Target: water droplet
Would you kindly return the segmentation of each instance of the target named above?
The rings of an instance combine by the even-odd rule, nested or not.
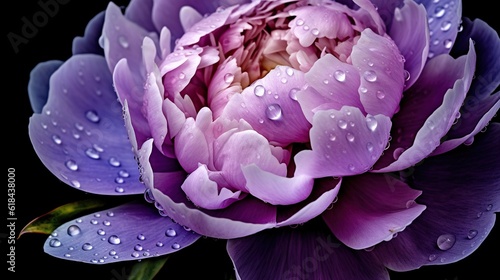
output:
[[[137,237],[138,240],[145,240],[146,239],[144,235],[143,234],[139,234]]]
[[[325,85],[329,84],[329,80],[328,79],[324,79],[323,82]]]
[[[297,19],[296,24],[297,26],[301,26],[304,25],[304,20],[300,19]]]
[[[159,240],[156,244],[157,247],[162,247],[165,245],[161,242]]]
[[[94,149],[92,148],[88,148],[85,152],[88,157],[92,159],[99,159],[100,157],[99,153]]]
[[[170,228],[166,230],[165,235],[169,237],[175,237],[177,234],[175,230],[171,228]]]
[[[93,219],[89,222],[94,225],[98,224],[98,221],[94,219]]]
[[[137,258],[141,255],[137,252],[133,252],[131,255],[132,257]]]
[[[404,79],[405,81],[409,81],[411,77],[411,75],[409,71],[408,70],[404,70]]]
[[[396,161],[398,159],[405,150],[404,148],[398,147],[400,148],[396,148],[393,152],[393,157]]]
[[[259,85],[254,88],[254,94],[259,97],[260,97],[264,96],[265,92],[265,88],[261,85]]]
[[[138,244],[134,246],[134,250],[137,251],[142,251],[143,250],[143,246],[139,244]]]
[[[313,28],[311,31],[311,32],[314,36],[318,36],[319,34],[319,30],[317,28]]]
[[[366,148],[370,153],[373,152],[373,144],[372,142],[368,142],[367,144],[366,142]]]
[[[449,39],[447,39],[443,41],[443,44],[446,49],[450,49],[453,45],[453,40]]]
[[[121,166],[121,162],[114,157],[111,157],[108,161],[111,166],[117,167]]]
[[[128,48],[129,46],[128,39],[127,41],[126,37],[122,36],[119,36],[118,39],[120,45],[124,48]]]
[[[59,240],[54,238],[55,239],[51,239],[49,242],[49,246],[52,247],[60,247],[62,244]]]
[[[441,25],[441,28],[439,28],[443,31],[447,31],[450,30],[450,29],[452,25],[450,21],[443,21]]]
[[[365,87],[360,87],[359,90],[360,93],[364,93],[363,94],[368,92],[368,89]]]
[[[366,119],[366,124],[369,130],[373,132],[375,131],[378,125],[378,123],[376,119],[372,116],[368,116]]]
[[[121,177],[116,177],[114,181],[115,181],[115,183],[119,184],[123,184],[124,183],[124,179]]]
[[[452,248],[455,243],[456,239],[454,235],[450,234],[444,234],[440,236],[439,236],[437,240],[437,244],[438,248],[444,251],[449,249]]]
[[[233,82],[234,78],[234,75],[230,73],[226,73],[224,76],[224,79],[225,83],[229,84]]]
[[[442,6],[438,6],[438,8],[437,6],[434,12],[434,16],[437,18],[441,18],[440,17],[444,16],[445,12],[445,10]]]
[[[100,121],[100,117],[98,116],[97,112],[93,110],[90,110],[85,113],[85,117],[90,121],[94,123],[98,123]]]
[[[80,188],[81,186],[80,182],[76,180],[72,180],[71,182],[72,186],[76,188]]]
[[[350,171],[354,171],[355,170],[355,166],[353,164],[349,164],[348,167],[348,168]]]
[[[298,100],[297,97],[297,92],[300,90],[297,88],[292,88],[289,92],[289,96],[292,100],[296,101]]]
[[[349,133],[346,134],[346,139],[350,142],[354,142],[355,138],[355,136],[353,134]]]
[[[176,243],[173,243],[171,247],[171,248],[176,249],[180,249],[181,245],[180,247],[180,244]]]
[[[478,233],[478,231],[476,230],[470,230],[468,233],[467,238],[470,240],[476,237]]]
[[[119,237],[115,235],[111,235],[108,239],[108,241],[110,244],[117,245],[121,243],[121,241]]]
[[[377,90],[376,95],[377,98],[381,100],[385,98],[385,96],[386,96],[384,91],[382,90]]]
[[[478,212],[476,216],[477,218],[481,218],[481,217],[483,213],[484,212]]]
[[[287,75],[289,76],[293,76],[294,75],[294,71],[293,68],[288,67],[286,70]]]
[[[377,76],[375,72],[372,70],[368,70],[364,72],[363,76],[366,81],[371,82],[375,82],[377,80]]]
[[[53,142],[58,145],[60,145],[62,142],[61,138],[57,135],[53,135],[52,138]]]
[[[68,227],[67,231],[68,235],[72,236],[76,236],[76,235],[80,234],[81,230],[77,225],[72,225]]]
[[[432,120],[428,120],[427,123],[426,123],[430,130],[434,130],[435,126],[434,122]]]
[[[434,254],[430,254],[432,255],[429,255],[428,260],[431,262],[435,261],[437,258],[438,257]]]
[[[334,76],[336,80],[340,82],[344,82],[346,79],[346,75],[345,71],[341,70],[338,70],[334,72]]]
[[[307,31],[311,28],[307,25],[304,25],[303,28],[303,30]]]
[[[67,160],[65,164],[68,169],[73,171],[77,171],[78,170],[78,166],[75,161],[71,160]]]
[[[486,208],[486,211],[488,211],[492,210],[493,206],[492,204],[488,204]]]
[[[93,247],[90,243],[86,243],[82,245],[82,249],[85,251],[89,251],[93,249]]]
[[[101,229],[100,228],[97,232],[98,235],[102,236],[106,234],[105,230]]]
[[[144,196],[145,200],[149,203],[151,203],[155,202],[154,197],[152,194],[151,189],[146,189],[145,193],[144,191]]]
[[[341,119],[340,119],[337,124],[338,124],[338,127],[342,129],[346,129],[347,127],[347,122]]]
[[[108,226],[112,225],[111,224],[110,221],[106,220],[104,222],[103,220],[103,225]]]
[[[265,112],[267,117],[271,120],[279,120],[282,116],[282,110],[279,104],[272,104],[267,107],[266,112]]]

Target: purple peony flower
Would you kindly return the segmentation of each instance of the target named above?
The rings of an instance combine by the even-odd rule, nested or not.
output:
[[[227,251],[233,263],[237,279],[389,279],[389,271],[409,271],[428,265],[454,263],[475,251],[494,226],[495,212],[500,211],[500,125],[492,120],[500,106],[500,40],[496,31],[483,21],[462,18],[461,1],[361,0],[350,1],[306,0],[247,1],[241,0],[201,1],[133,0],[124,11],[112,2],[88,24],[85,35],[73,40],[73,56],[66,61],[46,61],[33,69],[28,89],[34,113],[29,123],[29,133],[34,148],[43,163],[59,180],[85,192],[107,196],[138,195],[138,200],[72,220],[59,226],[44,243],[46,253],[67,260],[99,264],[149,258],[176,252],[205,237],[227,240]]]

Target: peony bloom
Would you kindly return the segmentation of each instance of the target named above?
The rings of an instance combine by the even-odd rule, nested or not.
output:
[[[139,200],[72,220],[59,226],[45,242],[44,251],[58,258],[96,264],[149,258],[176,252],[196,242],[201,236],[227,240],[227,250],[239,279],[389,279],[389,271],[410,271],[422,266],[453,263],[471,254],[489,234],[500,206],[500,156],[498,146],[500,126],[492,120],[500,106],[500,40],[496,31],[482,21],[461,18],[461,1],[404,1],[254,0],[201,1],[133,0],[124,12],[112,2],[89,23],[84,36],[73,40],[73,56],[64,62],[50,61],[39,64],[32,72],[29,91],[34,112],[28,129],[33,146],[44,165],[60,180],[85,192],[109,196],[138,195]]]

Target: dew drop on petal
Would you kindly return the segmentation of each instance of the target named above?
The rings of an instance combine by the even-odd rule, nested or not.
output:
[[[60,145],[62,142],[61,138],[57,135],[53,135],[52,138],[53,142],[58,145]]]
[[[437,240],[437,244],[438,248],[444,251],[448,250],[453,247],[454,243],[455,245],[456,240],[455,236],[451,234],[444,234],[440,236],[439,236]]]
[[[57,248],[55,247],[59,247],[63,244],[57,239],[51,239],[49,242],[49,246],[52,247]]]
[[[127,39],[125,39],[127,38],[123,36],[119,36],[118,39],[120,46],[121,46],[126,49],[127,48],[129,47],[129,43]]]
[[[292,100],[296,101],[298,100],[297,97],[297,92],[300,90],[297,88],[292,88],[289,92],[289,96]]]
[[[170,228],[166,230],[165,235],[169,237],[175,237],[177,234],[175,230],[171,228]]]
[[[376,93],[376,97],[381,100],[385,98],[385,96],[386,96],[384,91],[382,90],[378,90]]]
[[[180,247],[180,244],[176,243],[173,243],[171,247],[174,249],[180,249],[181,245]]]
[[[85,251],[88,251],[93,249],[93,247],[90,243],[86,243],[82,245],[82,249]]]
[[[434,254],[430,254],[432,255],[429,255],[428,260],[431,262],[435,261],[437,258],[438,257]]]
[[[346,139],[350,142],[354,142],[355,138],[355,136],[353,134],[349,133],[346,134]]]
[[[336,72],[335,70],[334,76],[336,80],[340,82],[344,82],[346,79],[346,75],[345,71],[341,70],[337,70]]]
[[[372,116],[368,116],[366,119],[366,124],[369,130],[373,132],[375,131],[378,125],[378,123],[376,119]]]
[[[366,145],[367,150],[371,153],[371,151],[372,153],[374,149],[374,145],[370,142],[369,141]]]
[[[98,123],[100,120],[100,118],[96,111],[92,110],[90,110],[85,113],[85,117],[90,121],[94,123]]]
[[[470,230],[468,233],[467,238],[470,240],[476,237],[478,233],[478,231],[476,230]]]
[[[363,76],[366,81],[371,82],[375,82],[377,80],[377,76],[375,72],[372,70],[369,70],[365,71]]]
[[[121,243],[121,241],[119,237],[115,235],[111,235],[108,239],[108,241],[110,244],[117,245]]]
[[[111,157],[108,161],[111,166],[117,167],[121,166],[121,162],[114,157]]]
[[[106,233],[103,229],[99,229],[97,232],[98,235],[102,236],[106,234]]]
[[[72,171],[76,171],[78,170],[78,166],[75,161],[71,160],[67,160],[65,164],[68,169]]]
[[[346,129],[347,127],[347,123],[346,121],[341,119],[342,120],[339,120],[337,124],[338,124],[338,127],[342,129]]]
[[[88,157],[92,159],[100,159],[100,155],[99,154],[96,150],[92,148],[88,148],[85,152]]]
[[[270,104],[266,109],[266,116],[271,120],[279,120],[282,116],[282,110],[279,104]]]
[[[265,92],[265,88],[261,85],[257,85],[254,89],[254,94],[259,97],[260,97],[264,96]]]
[[[77,225],[72,225],[68,227],[67,231],[68,235],[72,236],[76,236],[76,235],[80,234],[81,230]]]

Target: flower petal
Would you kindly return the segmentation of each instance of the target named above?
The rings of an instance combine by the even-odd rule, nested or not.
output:
[[[51,255],[62,259],[94,264],[106,264],[115,262],[145,259],[175,252],[188,246],[195,242],[201,236],[191,231],[186,231],[182,226],[175,223],[167,217],[160,216],[153,206],[138,202],[129,202],[129,203],[106,210],[87,215],[68,222],[60,226],[49,236],[44,245],[45,252]]]
[[[338,202],[334,204],[333,208],[323,213],[322,217],[333,233],[342,243],[354,249],[365,249],[373,246],[383,241],[387,241],[407,226],[424,211],[425,206],[414,203],[415,198],[420,195],[421,191],[413,190],[404,183],[394,178],[390,175],[372,174],[367,173],[359,176],[344,178]]]
[[[205,209],[213,210],[218,209],[222,209],[239,200],[241,191],[234,192],[226,188],[219,188],[216,182],[210,180],[206,165],[201,165],[188,176],[181,186],[182,190],[186,193],[187,197],[196,205]]]
[[[315,62],[312,67],[305,75],[305,79],[309,85],[307,88],[297,92],[297,98],[303,112],[308,121],[312,123],[313,116],[315,111],[331,109],[339,110],[344,106],[352,106],[364,110],[359,97],[358,90],[360,83],[360,77],[357,69],[348,63],[344,63],[331,54],[327,54]]]
[[[232,96],[224,110],[222,116],[227,118],[236,120],[243,119],[251,125],[253,129],[264,136],[272,143],[276,143],[282,146],[295,142],[304,142],[308,141],[308,133],[310,125],[302,113],[299,103],[295,99],[294,94],[305,85],[304,74],[301,72],[285,66],[278,66],[272,70],[263,78],[243,90],[241,94]]]
[[[431,58],[441,54],[449,54],[457,35],[462,15],[462,1],[448,0],[435,1],[433,0],[415,0],[416,3],[423,4],[427,10],[428,18],[428,22],[430,33],[430,43],[429,58]]]
[[[340,188],[341,179],[326,178],[324,179],[318,179],[313,183],[315,184],[311,194],[306,200],[296,204],[288,206],[278,207],[278,215],[277,213],[278,226],[295,225],[304,223],[318,216],[331,206],[333,202],[336,198]]]
[[[369,29],[365,29],[362,33],[357,43],[353,48],[351,56],[353,66],[359,69],[361,77],[361,84],[359,89],[360,99],[366,112],[373,115],[382,114],[392,117],[397,110],[402,96],[404,81],[404,77],[403,60],[399,51],[394,43],[390,38],[378,35]]]
[[[474,46],[477,53],[477,61],[475,75],[464,104],[460,111],[460,116],[447,134],[446,139],[432,154],[442,153],[452,149],[461,144],[467,141],[485,127],[494,114],[499,110],[500,102],[500,92],[492,93],[497,90],[500,83],[500,59],[500,41],[497,32],[483,21],[477,19],[472,22],[464,17],[463,26],[464,30],[459,35],[452,51],[452,55],[458,55],[466,51],[469,38],[475,41]]]
[[[113,72],[114,67],[122,58],[126,58],[135,76],[134,78],[140,80],[141,84],[145,77],[146,73],[143,66],[142,53],[143,37],[148,36],[156,42],[158,41],[158,37],[156,33],[149,33],[144,29],[135,23],[127,19],[122,13],[119,7],[111,1],[106,10],[105,19],[103,29],[103,46],[105,55],[110,71]]]
[[[144,188],[138,179],[139,175],[136,162],[134,158],[121,115],[122,111],[120,104],[117,100],[113,87],[110,74],[103,57],[92,54],[75,55],[64,63],[51,77],[48,101],[41,114],[35,114],[30,118],[29,131],[30,137],[34,148],[44,165],[57,177],[64,182],[83,191],[99,194],[114,195],[133,194],[142,193]]]
[[[414,165],[429,155],[440,143],[440,139],[447,133],[457,116],[470,85],[474,71],[475,63],[475,52],[471,42],[469,54],[453,60],[450,55],[443,55],[430,60],[426,65],[420,78],[414,86],[407,91],[399,112],[393,119],[393,127],[392,136],[394,141],[384,155],[377,163],[373,169],[377,172],[387,172],[404,169]]]
[[[28,86],[28,92],[31,105],[33,111],[38,114],[42,112],[43,107],[46,103],[48,98],[49,90],[49,82],[50,78],[55,71],[63,64],[63,61],[56,60],[52,60],[37,64],[31,71]]]
[[[368,116],[365,117],[358,108],[345,106],[339,111],[335,110],[319,111],[314,115],[313,126],[310,132],[312,150],[305,150],[298,153],[295,157],[295,162],[297,166],[295,176],[302,175],[310,176],[316,178],[332,176],[346,176],[363,173],[369,170],[382,153],[387,144],[391,125],[390,119],[384,115]]]
[[[84,36],[78,36],[73,39],[72,48],[72,53],[73,55],[86,53],[90,53],[102,55],[104,54],[102,47],[98,43],[101,35],[104,22],[104,10],[91,19],[87,25],[85,29]]]
[[[242,167],[242,171],[245,177],[246,183],[246,187],[252,195],[268,203],[275,205],[289,205],[301,202],[309,196],[313,188],[313,179],[306,176],[300,176],[289,178],[271,173],[263,170],[255,164],[252,164]]]
[[[403,8],[395,10],[395,14],[389,34],[396,44],[401,53],[405,59],[404,67],[408,74],[405,84],[405,89],[411,87],[420,75],[427,60],[429,49],[429,33],[427,19],[427,13],[425,9],[422,5],[418,5],[413,1],[405,1],[405,4]]]
[[[184,181],[183,172],[153,172],[151,156],[154,155],[153,150],[152,140],[148,140],[144,144],[139,153],[139,160],[143,169],[142,178],[144,183],[150,194],[154,197],[155,203],[160,212],[170,217],[179,223],[202,235],[211,237],[229,239],[249,235],[267,228],[273,228],[276,224],[276,207],[270,205],[249,196],[223,209],[215,210],[207,210],[199,208],[187,199],[186,195],[180,187]]]
[[[479,134],[473,145],[459,147],[447,153],[427,159],[420,165],[407,171],[403,175],[408,178],[411,186],[424,192],[416,201],[427,206],[427,210],[394,239],[389,242],[378,244],[373,251],[390,269],[398,271],[406,271],[415,269],[425,265],[438,265],[456,262],[466,257],[476,250],[485,239],[495,223],[495,212],[500,212],[500,172],[491,172],[500,170],[500,156],[498,146],[498,140],[500,136],[500,124],[492,123],[484,134]]]
[[[286,227],[263,232],[247,237],[236,239],[228,240],[227,249],[235,267],[237,279],[254,280],[289,279],[303,279],[370,280],[389,280],[389,275],[384,266],[366,251],[356,251],[344,246],[332,236],[328,229],[322,224],[306,225],[292,229]]]
[[[125,12],[125,17],[139,25],[143,28],[150,32],[158,32],[161,30],[156,30],[152,20],[153,0],[132,0],[127,6]]]

